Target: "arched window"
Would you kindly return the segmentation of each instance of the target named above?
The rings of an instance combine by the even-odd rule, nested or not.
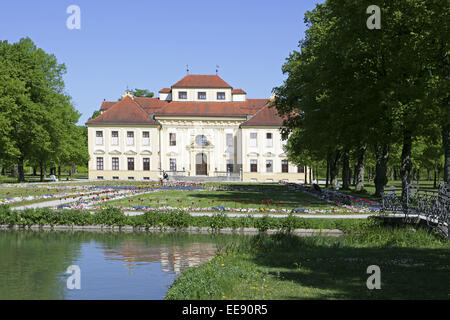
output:
[[[197,135],[195,139],[196,144],[199,146],[206,146],[207,144],[207,139],[205,135]]]

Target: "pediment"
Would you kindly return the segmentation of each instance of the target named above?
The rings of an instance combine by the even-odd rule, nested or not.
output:
[[[129,150],[124,153],[126,155],[137,155],[137,152],[136,152],[132,150]]]
[[[275,154],[271,152],[268,152],[262,155],[265,157],[275,157],[276,155]]]
[[[246,155],[249,157],[256,157],[254,156],[258,157],[260,155],[256,152],[251,152]]]
[[[142,150],[140,154],[143,155],[152,155],[152,152],[149,150]]]
[[[169,152],[165,155],[170,156],[177,156],[178,154],[179,153],[175,152],[171,151],[173,152]]]
[[[288,156],[284,153],[283,153],[279,154],[279,156],[280,158],[285,157],[286,157]]]
[[[121,152],[118,150],[113,150],[108,153],[111,155],[121,155]]]
[[[100,149],[98,149],[94,151],[94,154],[97,155],[104,155],[105,153],[105,151]]]

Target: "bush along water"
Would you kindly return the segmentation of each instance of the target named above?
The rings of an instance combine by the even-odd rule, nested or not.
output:
[[[218,213],[211,216],[192,216],[182,210],[158,212],[147,212],[141,215],[133,216],[127,216],[121,211],[115,208],[108,208],[92,213],[86,210],[54,210],[46,208],[19,210],[12,210],[6,205],[0,205],[0,224],[7,225],[76,225],[80,226],[89,225],[119,226],[152,227],[171,227],[175,228],[198,227],[206,227],[216,230],[227,228],[237,229],[244,228],[256,228],[261,231],[266,231],[270,229],[276,229],[287,232],[300,228],[307,229],[338,229],[351,232],[355,230],[359,232],[374,223],[363,219],[322,219],[318,218],[308,219],[296,217],[292,214],[285,218],[277,218],[265,216],[261,218],[256,218],[250,215],[242,217],[231,218],[223,213]]]

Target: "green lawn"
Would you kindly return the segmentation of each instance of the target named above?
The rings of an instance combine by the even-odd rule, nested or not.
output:
[[[450,299],[449,275],[450,269],[450,246],[448,242],[440,239],[424,230],[394,229],[387,229],[383,227],[373,227],[356,234],[351,234],[338,238],[328,238],[320,237],[302,238],[284,234],[270,236],[262,234],[234,247],[230,247],[208,263],[185,271],[173,284],[166,295],[166,299],[352,299]],[[369,276],[366,268],[371,265],[380,266],[381,276],[381,290],[369,290],[365,284]]]
[[[223,206],[232,208],[279,209],[284,209],[291,210],[299,207],[330,212],[343,209],[338,209],[324,201],[301,192],[290,190],[286,185],[272,184],[231,184],[227,186],[234,188],[234,190],[194,190],[190,191],[180,190],[161,190],[148,194],[105,202],[100,205],[102,207],[107,207],[111,206],[116,207],[128,208],[140,206],[148,206],[156,208],[169,206],[178,208],[185,207],[206,208]]]

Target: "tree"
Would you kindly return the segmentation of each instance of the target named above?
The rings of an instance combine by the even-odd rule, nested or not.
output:
[[[18,163],[18,181],[24,181],[24,162],[29,161],[41,165],[41,180],[43,169],[47,163],[59,164],[70,137],[72,130],[80,115],[75,110],[71,102],[71,98],[64,92],[64,83],[62,78],[66,70],[64,64],[59,64],[54,55],[50,55],[35,46],[31,39],[25,38],[16,43],[10,44],[6,41],[0,42],[0,81],[2,85],[0,90],[0,102],[2,130],[2,137],[0,141],[0,156]]]

